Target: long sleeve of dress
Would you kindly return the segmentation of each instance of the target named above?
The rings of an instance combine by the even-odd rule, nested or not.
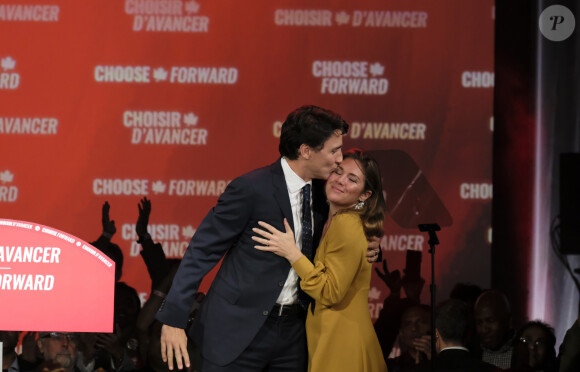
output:
[[[301,288],[316,301],[326,306],[332,306],[340,302],[345,296],[362,264],[366,263],[365,254],[368,245],[359,216],[355,214],[343,213],[334,217],[329,228],[318,249],[313,264],[305,257],[300,258],[292,265],[301,279]]]

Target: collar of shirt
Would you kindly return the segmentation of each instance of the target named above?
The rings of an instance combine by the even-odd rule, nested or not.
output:
[[[449,346],[451,347],[447,347],[441,350],[441,352],[445,350],[461,350],[469,352],[469,351],[466,347],[458,346]]]
[[[293,171],[285,157],[282,157],[281,164],[287,186],[289,194],[292,194],[300,191],[307,183],[312,184],[312,181],[307,182],[305,181]]]

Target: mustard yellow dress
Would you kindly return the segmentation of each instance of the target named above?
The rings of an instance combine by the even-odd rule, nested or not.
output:
[[[387,370],[381,349],[373,327],[368,308],[368,295],[370,284],[372,265],[367,262],[366,255],[368,244],[359,215],[352,213],[342,213],[333,217],[330,225],[317,250],[313,264],[304,256],[292,265],[300,277],[302,289],[315,300],[314,313],[309,309],[306,322],[306,330],[309,356],[308,371],[313,372],[339,371],[352,372],[383,372]]]

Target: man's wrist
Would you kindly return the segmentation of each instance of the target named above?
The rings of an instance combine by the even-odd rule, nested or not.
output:
[[[400,289],[399,291],[394,290],[396,291],[391,290],[390,296],[388,297],[401,298],[401,293]]]
[[[153,240],[152,239],[150,234],[146,232],[146,233],[139,235],[139,237],[137,241],[137,243],[142,244],[147,241]]]

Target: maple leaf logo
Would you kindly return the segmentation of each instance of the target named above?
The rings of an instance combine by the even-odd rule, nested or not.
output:
[[[187,114],[184,117],[184,123],[189,126],[193,126],[197,125],[198,120],[198,116],[197,116],[192,112]]]
[[[182,236],[188,239],[192,239],[190,238],[195,234],[196,230],[190,225],[187,226],[182,228]]]
[[[335,14],[335,20],[338,26],[339,25],[349,24],[350,17],[347,12],[343,11],[342,11]]]
[[[5,171],[0,173],[0,181],[2,181],[2,183],[8,183],[13,181],[14,176],[9,170],[5,170]]]
[[[160,81],[164,81],[167,80],[168,74],[168,72],[164,69],[162,67],[156,68],[153,73],[153,76],[156,82]]]
[[[369,294],[368,296],[370,300],[377,300],[380,298],[381,292],[382,291],[378,290],[374,287],[372,287],[369,292]]]
[[[4,71],[15,69],[16,61],[9,56],[7,57],[2,59],[1,61],[1,65]]]
[[[185,4],[185,8],[186,12],[191,13],[197,13],[199,10],[200,6],[201,5],[194,0],[190,0],[192,1],[187,1]]]
[[[372,64],[370,67],[370,73],[374,76],[378,76],[383,75],[384,71],[384,66],[377,62],[377,63]]]
[[[157,194],[164,193],[166,189],[166,186],[160,179],[152,184],[152,189],[155,194]]]

